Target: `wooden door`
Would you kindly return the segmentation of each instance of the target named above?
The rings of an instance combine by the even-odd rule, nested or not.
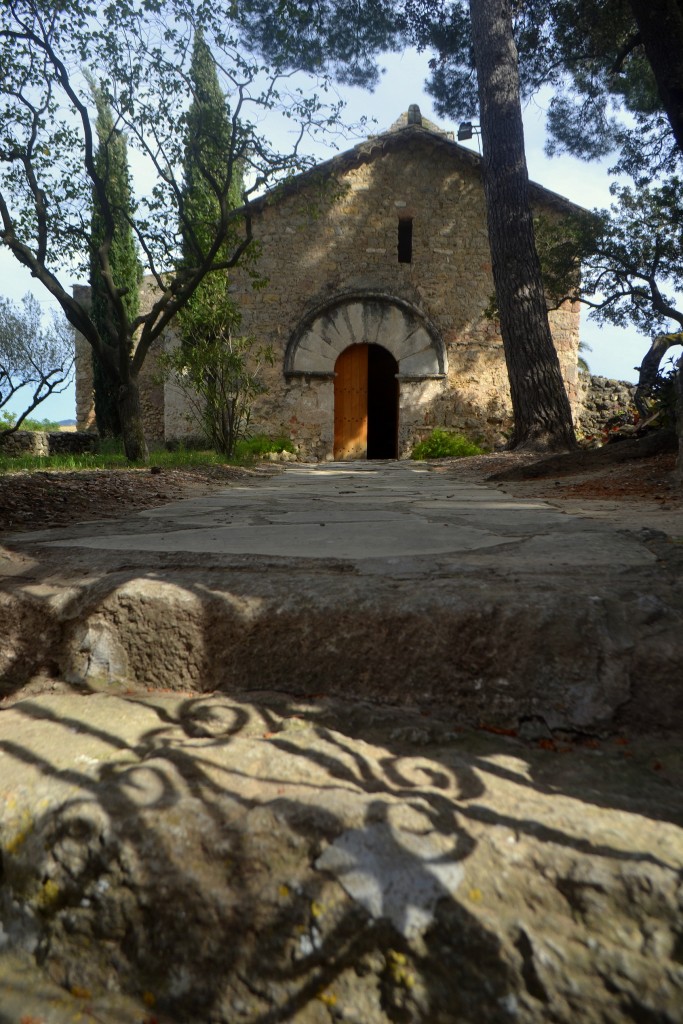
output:
[[[368,390],[368,344],[357,344],[345,349],[338,358],[335,365],[334,400],[334,457],[338,459],[367,458]]]

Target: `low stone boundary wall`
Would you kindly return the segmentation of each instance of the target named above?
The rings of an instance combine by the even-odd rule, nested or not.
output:
[[[99,446],[99,438],[96,433],[85,431],[53,431],[49,432],[41,431],[27,431],[20,430],[0,438],[0,453],[11,456],[20,456],[24,455],[44,457],[52,455],[92,453],[97,451]]]
[[[636,384],[593,375],[582,372],[580,376],[580,399],[577,425],[582,434],[591,435],[599,432],[609,420],[616,416],[623,415],[632,409]]]

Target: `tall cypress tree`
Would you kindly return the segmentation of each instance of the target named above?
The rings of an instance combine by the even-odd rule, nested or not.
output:
[[[243,166],[241,160],[234,156],[232,125],[226,100],[219,83],[215,62],[202,32],[198,30],[194,42],[190,71],[190,81],[193,99],[188,111],[185,132],[183,203],[179,228],[181,236],[181,268],[191,269],[201,264],[215,235],[215,227],[220,215],[220,196],[226,196],[228,209],[233,209],[242,204]],[[190,341],[188,325],[192,323],[192,333],[196,336],[198,326],[204,321],[206,337],[214,335],[230,321],[230,305],[227,295],[227,273],[215,272],[206,276],[192,297],[186,311],[181,312],[180,321],[186,341]],[[235,246],[230,234],[222,249],[227,257]],[[233,327],[238,321],[238,313],[234,310]],[[220,251],[213,262],[220,262]]]
[[[131,188],[125,136],[115,128],[111,109],[99,87],[91,80],[90,85],[97,108],[96,128],[98,144],[95,156],[95,169],[103,183],[114,221],[114,229],[108,249],[109,268],[118,289],[123,292],[122,300],[129,320],[136,318],[139,307],[139,287],[142,274],[130,221],[132,206]],[[91,222],[92,249],[90,279],[92,317],[103,339],[110,339],[115,348],[115,340],[111,335],[117,327],[102,274],[99,250],[107,236],[106,219],[100,203],[94,192]],[[101,436],[120,437],[122,432],[118,407],[118,385],[103,363],[93,351],[93,376],[95,411],[98,430]]]

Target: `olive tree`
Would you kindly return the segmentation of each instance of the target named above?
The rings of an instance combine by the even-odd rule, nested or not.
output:
[[[15,432],[39,404],[51,395],[61,393],[71,383],[74,357],[73,333],[65,319],[55,314],[50,325],[43,324],[39,302],[30,293],[23,297],[21,307],[6,298],[0,298],[0,437]],[[21,402],[22,412],[17,415],[8,415],[7,405]]]
[[[118,386],[118,405],[125,451],[130,460],[144,460],[148,454],[141,417],[138,380],[145,358],[155,342],[210,274],[236,266],[251,246],[250,196],[305,165],[299,153],[307,133],[334,123],[338,110],[321,104],[311,83],[294,87],[291,70],[256,59],[235,22],[236,5],[224,0],[120,0],[104,3],[85,0],[10,0],[3,5],[0,39],[0,240],[55,298],[73,327],[80,331]],[[191,261],[179,260],[179,236],[189,219],[183,188],[184,130],[193,93],[189,69],[198,25],[213,54],[230,124],[229,144],[220,169],[197,160],[197,166],[213,196],[217,213],[212,230],[198,240]],[[132,315],[125,300],[127,289],[112,273],[112,244],[119,219],[96,159],[96,108],[84,71],[101,84],[102,100],[112,110],[113,130],[125,134],[136,186],[128,218],[145,272],[153,278],[155,289],[150,308]],[[67,279],[75,274],[87,279],[92,265],[104,284],[106,315],[96,324],[87,304],[74,295]],[[259,126],[266,112],[281,111],[292,129],[286,153],[277,150],[265,139]],[[235,210],[231,192],[237,173],[244,173],[243,208]],[[94,242],[90,226],[90,207],[95,195],[103,228]]]

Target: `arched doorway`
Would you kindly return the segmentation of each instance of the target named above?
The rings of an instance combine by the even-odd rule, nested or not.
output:
[[[385,459],[397,459],[398,417],[398,363],[388,350],[378,344],[354,344],[345,349],[338,357],[335,364],[334,403],[334,457],[340,459],[354,458]]]

